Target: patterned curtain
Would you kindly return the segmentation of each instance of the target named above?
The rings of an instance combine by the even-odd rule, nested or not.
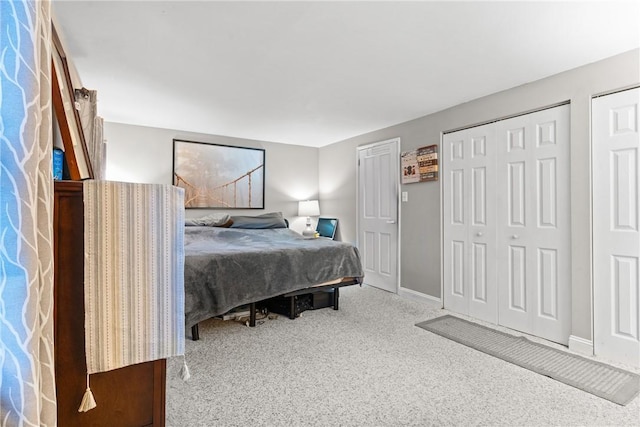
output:
[[[53,354],[53,325],[52,170],[52,144],[50,58],[51,17],[49,1],[35,0],[0,0],[0,370],[0,426],[56,426],[56,410]]]

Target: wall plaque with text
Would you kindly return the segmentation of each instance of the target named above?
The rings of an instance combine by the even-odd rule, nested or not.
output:
[[[438,181],[438,146],[435,144],[401,153],[402,184],[431,181]]]

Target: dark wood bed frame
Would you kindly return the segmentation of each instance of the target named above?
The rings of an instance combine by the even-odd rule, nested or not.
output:
[[[310,287],[286,293],[280,296],[289,298],[290,308],[290,319],[295,319],[295,296],[318,292],[332,290],[332,306],[334,310],[339,310],[339,288],[352,285],[361,284],[358,278],[345,278],[342,281],[335,283]],[[249,327],[256,327],[256,306],[260,301],[249,303],[249,311],[250,315],[249,320]],[[192,340],[196,341],[199,340],[199,325],[197,324],[191,327]]]

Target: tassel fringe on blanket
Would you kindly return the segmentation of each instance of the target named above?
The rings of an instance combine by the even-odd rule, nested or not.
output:
[[[183,356],[183,366],[180,372],[180,376],[183,381],[188,381],[190,378],[191,377],[189,369],[186,363],[186,357]]]
[[[78,412],[87,412],[97,406],[94,396],[90,388],[89,381],[89,374],[87,374],[87,387],[80,405]],[[180,377],[183,381],[188,381],[191,377],[189,369],[186,362],[186,358],[183,354],[183,365],[179,373]]]
[[[77,412],[86,412],[96,407],[97,405],[95,401],[94,397],[89,385],[89,374],[87,374],[87,387],[80,406]]]

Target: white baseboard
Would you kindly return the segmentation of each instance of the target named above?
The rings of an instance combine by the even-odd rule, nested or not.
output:
[[[572,335],[570,335],[569,340],[568,346],[570,350],[583,355],[588,356],[594,356],[594,350],[593,341]]]
[[[398,289],[398,295],[408,299],[414,300],[423,303],[425,303],[438,308],[442,308],[442,303],[441,299],[419,292],[406,288],[400,287]]]

